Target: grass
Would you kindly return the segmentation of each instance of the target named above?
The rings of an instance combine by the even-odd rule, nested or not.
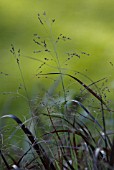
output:
[[[35,56],[23,56],[24,58],[36,61],[40,63],[37,70],[35,77],[40,80],[45,79],[45,82],[48,86],[48,90],[42,95],[36,96],[33,100],[29,96],[28,89],[26,84],[21,65],[21,56],[20,49],[16,51],[14,45],[11,45],[11,52],[15,58],[20,74],[22,81],[20,88],[23,88],[25,95],[18,91],[17,96],[22,96],[28,104],[30,114],[26,116],[23,111],[23,122],[20,117],[15,114],[6,114],[1,117],[2,126],[1,127],[0,141],[1,149],[0,147],[1,163],[0,168],[5,169],[15,169],[22,170],[26,169],[63,170],[94,170],[106,169],[110,170],[114,168],[114,150],[113,129],[113,125],[109,125],[113,118],[113,111],[111,110],[105,93],[108,89],[105,84],[107,80],[106,78],[102,78],[101,80],[93,81],[89,78],[78,71],[70,69],[72,62],[79,60],[82,55],[89,56],[87,52],[68,51],[64,53],[64,58],[61,57],[61,51],[60,47],[64,47],[63,42],[71,41],[70,38],[60,33],[55,39],[52,28],[56,19],[48,20],[45,11],[42,15],[38,14],[38,19],[40,23],[45,31],[47,36],[41,36],[35,33],[33,40],[38,49],[34,51]],[[83,76],[83,79],[89,81],[91,84],[87,84],[79,78],[79,75]],[[42,87],[44,91],[46,86]],[[2,122],[7,119],[9,121]]]

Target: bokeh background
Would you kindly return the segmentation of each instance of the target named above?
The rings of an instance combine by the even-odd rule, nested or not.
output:
[[[34,98],[40,92],[42,87],[49,81],[45,82],[45,80],[37,79],[35,75],[37,72],[39,66],[43,63],[24,57],[27,56],[34,56],[33,52],[37,47],[33,40],[33,34],[38,33],[36,34],[40,35],[45,38],[49,33],[45,33],[46,31],[44,27],[39,23],[37,16],[38,13],[43,14],[45,10],[47,19],[55,19],[55,23],[53,25],[53,33],[55,38],[61,33],[66,36],[71,38],[71,41],[67,43],[61,43],[59,47],[61,55],[59,57],[60,61],[65,58],[62,54],[66,51],[81,53],[83,51],[91,55],[83,55],[78,59],[68,62],[70,63],[67,67],[69,70],[72,69],[80,72],[88,76],[94,81],[107,77],[108,79],[107,85],[110,90],[108,97],[111,101],[113,105],[114,80],[113,76],[114,72],[114,27],[114,1],[110,0],[100,0],[102,1],[94,0],[70,0],[72,1],[64,0],[15,0],[0,0],[0,94],[0,115],[12,113],[15,114],[20,114],[27,113],[29,109],[25,99],[26,95],[24,89],[21,75],[15,58],[10,51],[12,43],[16,50],[20,49],[21,53],[21,60],[20,64],[24,79],[28,92],[30,99]],[[48,56],[43,53],[40,57],[41,60]],[[83,82],[89,83],[85,78],[79,76]],[[44,67],[44,72],[49,72],[48,68]],[[20,93],[17,95],[18,91]]]

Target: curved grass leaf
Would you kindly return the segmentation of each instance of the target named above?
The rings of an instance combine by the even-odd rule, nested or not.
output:
[[[60,74],[70,77],[76,81],[81,85],[88,91],[96,98],[102,103],[106,106],[106,104],[103,100],[101,96],[96,93],[84,83],[79,79],[69,74],[62,73],[56,72],[54,73],[53,71],[52,73],[40,74],[38,75],[52,75],[56,74],[54,75]]]
[[[69,100],[71,101],[78,104],[83,110],[87,113],[98,126],[103,130],[102,126],[99,124],[99,123],[90,112],[86,109],[82,103],[76,100]]]
[[[40,158],[40,159],[46,170],[56,170],[55,167],[45,151],[41,145],[40,145],[31,132],[22,122],[19,118],[14,115],[10,115],[12,114],[8,115],[5,115],[0,118],[4,118],[8,117],[11,118],[16,121],[26,135],[30,141],[33,147],[37,153]]]

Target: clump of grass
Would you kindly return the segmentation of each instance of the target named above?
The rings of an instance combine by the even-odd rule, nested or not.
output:
[[[82,54],[88,56],[90,54],[83,52],[78,53],[74,51],[70,52],[68,51],[64,53],[65,57],[61,60],[60,51],[58,48],[60,41],[68,41],[72,39],[60,33],[54,40],[52,29],[52,25],[55,21],[55,18],[49,21],[45,12],[42,15],[38,14],[38,19],[40,23],[44,28],[48,36],[47,38],[37,35],[39,34],[34,34],[34,43],[38,46],[38,50],[33,51],[38,57],[26,56],[26,58],[34,60],[40,63],[37,70],[36,77],[37,79],[45,78],[49,81],[54,81],[53,85],[50,87],[42,98],[38,96],[33,100],[30,99],[25,80],[21,67],[20,61],[21,57],[20,50],[16,52],[14,46],[11,44],[11,53],[15,56],[20,73],[25,93],[25,99],[27,100],[30,112],[29,118],[22,122],[18,116],[11,114],[7,114],[1,117],[1,121],[4,118],[11,118],[19,125],[11,124],[10,127],[6,126],[1,127],[1,147],[0,151],[1,161],[1,169],[15,169],[22,170],[27,169],[62,170],[87,170],[92,169],[97,170],[106,169],[110,170],[114,168],[114,150],[113,129],[108,129],[106,114],[111,115],[112,114],[104,94],[105,88],[100,89],[97,84],[106,80],[105,78],[98,80],[95,82],[90,79],[78,71],[72,70],[70,68],[69,61],[72,64],[73,59],[79,60]],[[78,75],[81,75],[92,82],[88,85],[79,78]],[[8,127],[11,131],[12,126],[17,129],[12,131],[10,136],[8,129]],[[8,146],[7,139],[10,137],[12,143]],[[81,89],[77,94],[77,86],[81,87]],[[72,88],[73,84],[73,98],[70,91]],[[43,53],[45,58],[38,58]],[[48,72],[47,72],[45,67],[51,68]],[[48,24],[48,29],[46,28],[46,24]],[[22,130],[25,136],[23,136],[21,130]],[[14,139],[15,134],[17,139]],[[21,144],[17,143],[21,141]]]

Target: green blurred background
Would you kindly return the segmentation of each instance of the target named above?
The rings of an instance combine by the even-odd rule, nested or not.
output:
[[[109,98],[112,99],[112,105],[113,103],[113,99],[114,81],[113,77],[114,67],[113,68],[114,60],[113,58],[114,54],[114,1],[110,0],[100,0],[102,1],[94,0],[70,0],[72,1],[64,0],[7,0],[0,0],[0,94],[0,108],[1,114],[11,113],[16,114],[27,113],[29,109],[25,99],[25,98],[20,95],[26,96],[24,90],[22,80],[16,60],[14,56],[10,53],[11,45],[12,43],[18,52],[20,48],[22,56],[21,63],[21,67],[29,95],[31,99],[39,93],[43,84],[45,80],[38,79],[34,76],[36,75],[38,67],[42,64],[40,62],[23,57],[24,56],[34,56],[33,51],[37,47],[33,41],[33,34],[36,33],[45,37],[45,30],[39,22],[37,18],[38,13],[42,14],[45,10],[48,18],[55,19],[56,21],[53,27],[54,36],[57,37],[61,33],[66,36],[70,37],[72,40],[67,44],[66,42],[60,44],[60,62],[65,57],[61,55],[66,51],[74,51],[79,52],[83,51],[90,54],[89,56],[83,54],[80,59],[72,62],[69,61],[70,64],[67,67],[69,70],[72,69],[79,71],[88,76],[94,81],[96,81],[107,76],[108,80],[108,88],[110,88]],[[19,95],[16,95],[21,85],[22,86]],[[40,59],[44,58],[47,55],[42,54]],[[48,68],[44,67],[45,72],[48,72]],[[85,82],[86,81],[82,76],[81,80]],[[87,84],[91,82],[86,82]]]

